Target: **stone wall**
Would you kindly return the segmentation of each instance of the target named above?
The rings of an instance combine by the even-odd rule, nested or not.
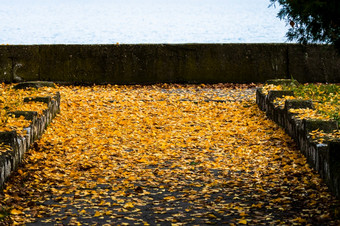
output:
[[[6,82],[43,80],[67,83],[90,84],[138,84],[169,83],[222,83],[227,82],[240,83],[263,82],[272,78],[294,78],[301,82],[340,82],[340,57],[332,47],[327,45],[310,45],[306,46],[295,44],[143,44],[129,45],[16,45],[0,46],[0,81]]]

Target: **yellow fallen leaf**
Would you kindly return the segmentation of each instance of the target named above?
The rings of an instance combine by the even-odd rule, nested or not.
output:
[[[218,218],[213,214],[208,214],[207,217],[212,218]]]
[[[85,209],[82,210],[78,213],[82,214],[86,214],[87,213]]]
[[[244,213],[246,212],[242,212],[241,211],[240,216],[247,216],[249,214]]]
[[[98,211],[96,211],[94,215],[94,217],[97,217],[102,216],[102,213]]]
[[[293,220],[299,223],[304,223],[308,222],[304,219],[300,217],[298,217]]]
[[[247,224],[247,220],[246,219],[242,219],[237,222],[240,224]]]
[[[126,208],[133,208],[134,206],[132,202],[127,202],[126,205],[125,203],[123,207]]]
[[[173,196],[168,196],[164,198],[164,200],[171,201],[173,201],[177,199]]]
[[[258,208],[262,208],[263,203],[260,203],[256,204],[252,204],[252,207]]]
[[[16,215],[23,214],[23,212],[21,210],[13,209],[9,212],[13,215]]]

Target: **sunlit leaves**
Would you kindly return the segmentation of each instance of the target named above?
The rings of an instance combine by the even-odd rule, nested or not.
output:
[[[299,119],[315,119],[324,120],[328,120],[331,118],[327,115],[320,114],[317,110],[311,109],[290,109],[289,112],[297,114],[295,117]]]
[[[21,210],[13,209],[10,211],[10,214],[16,215],[23,214],[23,212]]]
[[[309,99],[313,100],[314,105],[316,109],[319,113],[329,117],[330,118],[340,121],[340,114],[339,116],[340,108],[340,86],[335,84],[309,84],[296,87],[286,87],[286,88],[294,91],[295,95],[301,97],[305,99]]]
[[[10,116],[8,116],[6,121],[7,122],[0,125],[0,131],[10,131],[15,130],[20,135],[25,135],[26,133],[27,132],[23,129],[31,124],[31,121],[25,119],[24,116],[21,116],[17,118]]]
[[[263,92],[266,96],[267,95],[269,91],[278,90],[276,91],[283,90],[283,86],[279,85],[268,84],[264,86],[263,87]]]
[[[295,117],[299,119],[309,119],[332,120],[337,120],[340,124],[340,86],[336,84],[306,84],[297,86],[293,85],[292,86],[270,85],[265,85],[263,88],[265,94],[268,94],[268,91],[273,90],[289,90],[294,91],[294,97],[290,96],[285,96],[281,98],[277,98],[273,101],[276,106],[283,108],[286,100],[296,99],[305,100],[312,100],[315,109],[290,109],[290,112],[297,114]],[[324,134],[319,134],[319,138],[318,142],[322,142],[322,135],[326,135],[329,139],[339,139],[340,137],[339,135],[340,131],[337,130],[332,133]],[[317,136],[314,133],[313,136]]]
[[[25,135],[25,131],[22,129],[30,125],[31,121],[25,120],[23,116],[16,118],[8,112],[19,111],[36,111],[40,117],[43,112],[48,107],[46,103],[38,102],[24,102],[24,97],[45,96],[49,96],[54,95],[52,88],[29,89],[21,90],[17,90],[12,88],[14,84],[10,85],[0,84],[0,131],[7,131],[16,130],[19,135]]]
[[[3,152],[6,152],[12,150],[12,147],[9,145],[5,145],[7,144],[0,143],[0,155],[2,151]]]
[[[38,116],[42,115],[44,109],[45,111],[48,107],[49,106],[45,103],[41,102],[35,102],[31,101],[22,104],[18,106],[15,110],[20,111],[36,111],[38,114]]]
[[[254,90],[232,89],[221,86],[184,86],[163,84],[156,86],[123,86],[59,87],[62,97],[61,112],[47,129],[42,137],[28,153],[26,163],[7,185],[1,203],[23,212],[23,214],[11,214],[12,219],[19,223],[25,223],[43,218],[43,222],[55,222],[59,224],[76,224],[84,222],[102,222],[102,224],[161,224],[167,222],[174,224],[281,224],[292,224],[303,218],[309,223],[322,213],[329,214],[329,206],[335,203],[320,178],[310,169],[305,160],[294,147],[292,140],[274,123],[265,119],[264,114],[256,106],[254,100]],[[286,216],[282,220],[283,210]],[[332,218],[324,221],[331,222]],[[309,215],[304,217],[306,211]]]

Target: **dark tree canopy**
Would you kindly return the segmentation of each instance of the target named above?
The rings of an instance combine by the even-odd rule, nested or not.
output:
[[[277,1],[282,7],[278,13],[278,17],[285,20],[291,26],[286,35],[289,41],[296,40],[301,43],[327,43],[334,44],[340,53],[340,0],[270,0],[273,6]]]

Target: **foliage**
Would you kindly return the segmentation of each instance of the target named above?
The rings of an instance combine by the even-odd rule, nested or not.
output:
[[[282,7],[278,14],[278,18],[286,20],[287,24],[291,25],[286,35],[289,41],[297,40],[301,43],[314,42],[333,43],[340,52],[340,1],[336,0],[270,0],[272,4],[279,3]]]
[[[337,84],[301,84],[297,86],[295,85],[267,85],[263,87],[264,93],[267,94],[269,90],[289,90],[294,91],[294,97],[290,96],[285,96],[281,98],[277,98],[274,100],[274,104],[282,108],[284,107],[285,101],[289,99],[293,99],[312,100],[315,109],[290,109],[290,111],[298,115],[294,116],[300,119],[309,119],[332,120],[336,120],[340,125],[340,119],[339,115],[340,109],[340,86]],[[327,136],[327,140],[340,139],[340,130],[336,130],[331,133],[327,133],[327,134],[322,131],[312,131],[311,136],[316,138],[317,141],[321,143],[326,140],[323,138]]]
[[[291,139],[274,123],[265,119],[264,113],[258,109],[255,103],[253,90],[233,89],[203,85],[198,86],[162,85],[156,86],[121,86],[59,87],[62,97],[60,114],[55,118],[42,137],[28,152],[25,163],[10,180],[0,200],[0,204],[9,208],[14,225],[32,222],[39,224],[52,222],[59,225],[76,225],[96,223],[101,225],[166,224],[229,224],[233,225],[246,224],[254,225],[267,224],[339,224],[331,208],[339,204],[328,192],[320,177],[308,165],[305,158],[296,150]]]
[[[304,84],[297,86],[267,85],[263,87],[264,94],[268,94],[268,91],[273,90],[289,90],[294,91],[295,97],[287,96],[282,98],[278,98],[273,102],[277,105],[280,105],[282,108],[286,99],[297,99],[312,100],[316,110],[313,112],[314,118],[318,117],[320,118],[337,120],[340,124],[340,119],[339,115],[340,109],[340,86],[336,84]]]
[[[331,119],[337,120],[340,125],[340,114],[339,116],[340,108],[340,86],[335,84],[307,84],[301,85],[296,87],[292,86],[287,87],[287,89],[292,90],[297,97],[301,97],[303,99],[309,99],[313,100],[316,110],[321,114]]]
[[[18,118],[16,118],[8,113],[14,111],[36,111],[40,115],[42,114],[43,110],[47,108],[47,104],[39,102],[24,102],[24,97],[49,96],[53,95],[51,88],[34,89],[32,88],[23,90],[19,90],[13,89],[13,85],[0,84],[0,131],[7,131],[16,130],[20,135],[24,135],[25,131],[23,129],[28,126],[29,126],[31,122],[27,120],[22,116]]]

